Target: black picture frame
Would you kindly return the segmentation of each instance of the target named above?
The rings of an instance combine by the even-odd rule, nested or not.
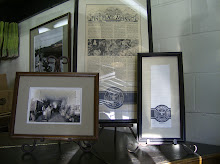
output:
[[[168,143],[185,142],[185,116],[184,93],[183,65],[182,58],[182,52],[152,52],[150,53],[139,53],[138,56],[138,122],[137,126],[138,136],[138,142],[144,142],[148,144],[163,143]],[[155,94],[153,95],[163,94],[161,89],[157,94],[153,87],[158,84],[155,82],[155,78],[162,77],[157,74],[155,77],[155,73],[162,70],[163,66],[169,70],[167,76],[163,77],[168,80],[169,90],[167,95],[170,99],[166,98],[162,98],[165,100],[159,100],[151,95]],[[170,102],[169,110],[160,104],[162,108],[155,108],[152,104],[159,102]],[[167,111],[167,114],[160,113],[161,115],[154,113],[155,109],[162,112]],[[155,72],[154,68],[157,68],[157,71]],[[166,117],[167,119],[161,120]],[[170,120],[169,124],[167,120]],[[159,83],[162,85],[163,82]],[[159,118],[159,120],[155,118]]]
[[[71,72],[71,13],[69,12],[67,13],[62,15],[30,29],[30,59],[29,66],[30,72]]]
[[[85,65],[86,63],[83,58],[85,58],[87,49],[86,46],[88,44],[86,40],[86,6],[89,5],[102,5],[105,7],[107,7],[103,5],[122,5],[124,2],[116,0],[112,1],[111,0],[103,1],[95,1],[97,2],[91,1],[81,1],[77,0],[75,1],[74,24],[74,61],[78,61],[76,62],[78,63],[73,65],[73,70],[79,72],[89,71],[85,69],[84,63]],[[141,28],[142,31],[141,36],[142,51],[138,51],[136,54],[140,52],[152,52],[153,50],[152,32],[151,13],[151,9],[150,0],[136,0],[132,3],[135,3],[142,7],[145,11],[139,15],[141,15],[142,22],[144,25],[146,22],[145,28]],[[135,113],[134,116],[130,117],[127,119],[118,118],[112,119],[108,119],[100,117],[99,119],[99,123],[137,123],[137,107],[133,108],[131,112]],[[127,91],[122,90],[124,94],[128,95],[132,93],[132,99],[130,104],[134,103],[135,107],[137,104],[137,86],[135,86],[136,89],[131,91],[125,92]],[[99,93],[100,101],[101,102],[102,102],[102,98],[105,93],[106,95],[107,89],[105,91],[100,89],[100,95]],[[131,64],[135,64],[134,71],[135,73],[136,71],[136,65],[137,59],[136,61]],[[115,109],[114,108],[114,111],[112,111],[116,113],[116,116],[119,110]],[[123,5],[129,6],[131,7],[132,5],[128,3]],[[136,74],[132,75],[133,78],[136,79]],[[90,72],[93,72],[94,70],[89,69]],[[100,109],[100,113],[102,112],[102,108],[98,108]],[[102,76],[102,74],[101,73],[100,76],[100,80]],[[98,11],[101,8],[97,8]],[[148,40],[146,44],[145,40]],[[145,17],[144,20],[142,17]],[[133,81],[136,83],[136,80]],[[144,48],[143,48],[145,45],[146,47]],[[149,48],[145,49],[147,47]],[[112,86],[115,87],[117,86]]]

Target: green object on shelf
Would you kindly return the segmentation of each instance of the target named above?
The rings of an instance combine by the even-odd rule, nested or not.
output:
[[[4,33],[3,35],[4,29],[4,22],[2,21],[0,21],[0,57],[2,53],[3,39]]]
[[[6,58],[10,58],[17,57],[19,53],[18,52],[19,39],[18,34],[18,24],[13,22],[11,23],[6,22],[4,23],[3,21],[3,25],[1,22],[0,27],[0,37],[2,31],[2,41],[0,38],[0,44],[3,44],[2,49],[2,53],[1,57]]]
[[[9,23],[7,22],[3,23],[5,24],[4,27],[4,31],[3,40],[4,38],[3,44],[2,53],[2,57],[7,57],[8,56],[7,52],[8,44],[8,29]]]
[[[9,24],[8,39],[8,57],[14,57],[18,56],[18,27],[17,23],[13,23],[15,22]]]

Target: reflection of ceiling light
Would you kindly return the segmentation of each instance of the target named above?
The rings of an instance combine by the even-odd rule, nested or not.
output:
[[[68,24],[68,20],[66,19],[64,20],[62,20],[56,23],[53,27],[56,28],[61,27]]]
[[[137,11],[141,14],[142,14],[142,15],[146,20],[147,18],[147,10],[142,6],[144,5],[139,4],[141,3],[136,2],[133,0],[128,0],[130,1],[126,0],[120,0],[121,2],[126,4],[130,6],[128,7],[130,7]]]
[[[128,119],[130,118],[127,116],[122,116],[122,118],[123,120]]]
[[[120,62],[113,62],[112,65],[115,69],[116,68],[123,67],[124,65],[124,63]]]
[[[40,34],[51,30],[48,28],[42,27],[38,29],[39,33]]]
[[[100,80],[102,80],[111,79],[115,77],[115,72],[114,72],[100,76]]]
[[[107,116],[108,116],[108,118],[112,120],[113,119],[114,121],[115,117],[115,112],[109,112],[111,113],[104,112],[100,112],[103,113]]]
[[[162,138],[162,136],[157,134],[149,133],[142,133],[143,136],[147,138]],[[150,141],[150,140],[149,139],[149,141]]]
[[[177,145],[173,145],[173,147],[175,150],[179,150],[180,149],[180,145],[178,143]]]
[[[109,82],[111,82],[122,87],[124,87],[124,85],[119,83],[112,80],[109,80]]]
[[[108,80],[116,78],[114,77],[116,76],[112,76],[104,79],[100,79],[100,81],[104,82]]]
[[[110,119],[115,119],[115,112],[110,112]]]

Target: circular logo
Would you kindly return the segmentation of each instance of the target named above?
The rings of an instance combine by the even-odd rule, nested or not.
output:
[[[104,96],[105,104],[108,107],[112,109],[116,109],[122,106],[123,105],[124,97],[123,91],[120,89],[115,87],[111,87],[107,89]]]
[[[159,122],[165,122],[171,118],[171,112],[170,108],[169,108],[165,105],[158,105],[155,109],[154,116],[155,114],[155,119]]]

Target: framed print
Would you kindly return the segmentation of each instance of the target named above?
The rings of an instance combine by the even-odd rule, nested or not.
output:
[[[115,0],[86,0],[84,1],[76,1],[76,5],[78,8],[76,10],[78,16],[74,23],[78,25],[76,29],[78,30],[75,34],[75,43],[77,43],[75,50],[75,56],[77,56],[77,71],[82,72],[86,71],[99,72],[100,76],[99,109],[99,122],[123,122],[121,123],[130,122],[137,122],[137,92],[136,73],[137,53],[142,52],[149,52],[148,14],[147,13],[148,1],[144,0],[137,0],[133,1],[127,0],[123,1]]]
[[[61,16],[40,25],[34,28],[30,29],[30,72],[70,72],[71,70],[71,50],[70,48],[71,36],[70,25],[71,27],[70,18],[70,13],[68,13]]]
[[[182,54],[181,52],[171,52],[169,53],[139,53],[138,56],[138,138],[139,142],[155,143],[156,142],[164,142],[185,141],[185,123],[184,94],[183,77]]]
[[[99,73],[52,73],[40,72],[42,73],[34,72],[17,72],[16,76],[13,106],[12,117],[11,136],[17,138],[42,138],[66,140],[95,140],[98,136],[98,113]]]

